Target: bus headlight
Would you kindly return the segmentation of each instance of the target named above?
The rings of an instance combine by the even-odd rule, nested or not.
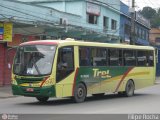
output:
[[[13,79],[11,82],[12,85],[17,85],[17,81]]]

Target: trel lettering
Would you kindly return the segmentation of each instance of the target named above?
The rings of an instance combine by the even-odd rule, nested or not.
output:
[[[105,71],[102,71],[98,69],[93,69],[94,73],[94,77],[108,78],[111,78],[111,75],[109,73],[110,71],[109,70]]]

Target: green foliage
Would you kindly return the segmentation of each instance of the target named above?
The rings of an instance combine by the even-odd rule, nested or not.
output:
[[[150,7],[144,7],[142,11],[139,12],[146,18],[149,19],[151,23],[151,27],[157,28],[160,27],[160,7],[156,12],[156,10]]]
[[[142,11],[141,12],[141,13],[145,18],[150,19],[154,18],[156,14],[156,10],[155,10],[150,7],[144,7]]]

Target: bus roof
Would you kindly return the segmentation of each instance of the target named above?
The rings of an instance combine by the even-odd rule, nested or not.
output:
[[[71,47],[71,45],[86,46],[93,47],[91,46],[101,47],[116,48],[124,48],[128,49],[126,48],[133,49],[145,49],[154,50],[154,48],[150,46],[142,46],[136,45],[120,44],[106,43],[96,42],[92,42],[80,41],[76,41],[72,39],[70,40],[41,40],[33,41],[25,42],[21,44],[20,45],[20,46],[27,45],[52,45],[65,46],[70,45]]]

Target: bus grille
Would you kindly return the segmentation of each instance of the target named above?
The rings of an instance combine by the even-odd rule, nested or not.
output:
[[[44,78],[39,78],[35,79],[31,78],[28,78],[24,79],[16,79],[18,83],[18,84],[27,83],[38,83],[42,81],[43,79]]]

